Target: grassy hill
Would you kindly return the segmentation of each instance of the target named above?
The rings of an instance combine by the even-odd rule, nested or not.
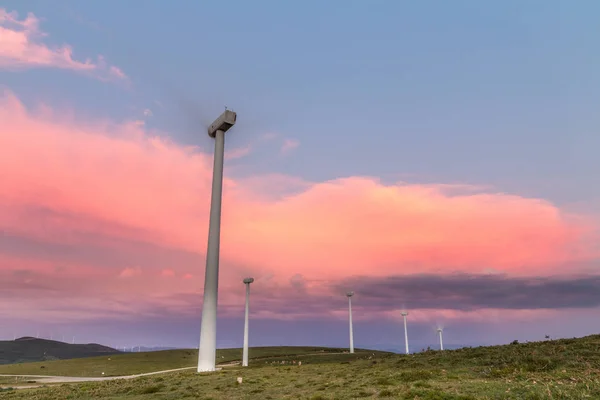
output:
[[[116,354],[120,351],[108,347],[97,344],[70,344],[58,341],[34,338],[30,337],[24,337],[11,341],[0,341],[0,364],[5,364],[49,360],[57,360],[87,357],[102,355]]]
[[[129,353],[124,353],[99,357],[5,365],[0,365],[0,374],[72,376],[83,377],[118,376],[137,374],[165,370],[196,366],[198,361],[198,350],[168,350],[151,352]],[[347,351],[347,349],[318,347],[254,347],[249,350],[249,356],[252,361],[259,360],[270,363],[283,361],[292,358],[309,362],[312,358],[322,359],[318,356],[328,353],[328,359],[335,361],[335,355]],[[217,349],[217,363],[222,364],[240,360],[242,353],[242,348]],[[366,354],[387,354],[384,352],[370,351],[357,349],[355,355],[360,356]]]
[[[600,334],[584,338],[444,351],[430,351],[407,356],[396,354],[363,351],[357,354],[320,354],[308,353],[301,366],[272,362],[286,357],[288,361],[301,356],[275,356],[276,350],[271,350],[273,358],[252,360],[250,368],[226,367],[221,371],[209,374],[196,374],[194,370],[126,380],[64,385],[37,389],[5,391],[0,398],[15,399],[101,399],[124,400],[159,399],[309,399],[313,400],[370,398],[375,399],[462,400],[488,399],[499,400],[507,399],[526,400],[551,399],[555,400],[600,399]],[[243,383],[237,384],[236,377],[243,377]]]

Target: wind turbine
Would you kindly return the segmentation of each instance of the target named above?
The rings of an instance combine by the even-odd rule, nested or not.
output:
[[[245,313],[244,333],[243,346],[243,355],[242,366],[248,366],[248,337],[249,331],[248,333],[249,327],[249,304],[250,288],[250,284],[254,282],[254,278],[249,277],[244,279],[243,282],[245,284],[246,288]]]
[[[346,295],[348,298],[349,304],[348,302],[349,312],[349,328],[350,348],[350,353],[354,353],[353,331],[352,320],[352,314],[351,299],[354,294],[353,290],[346,293]]]
[[[213,174],[210,209],[208,240],[207,246],[204,289],[201,319],[200,336],[197,372],[203,372],[216,371],[217,313],[220,247],[221,215],[225,133],[236,123],[237,113],[226,109],[208,128],[208,136],[215,139]]]
[[[439,337],[440,346],[440,350],[444,350],[443,345],[443,335],[442,337],[443,329],[440,327],[438,327],[437,330]]]
[[[407,331],[407,318],[408,312],[406,311],[402,311],[401,314],[403,317],[404,327],[405,347],[405,351],[408,356],[409,353],[409,349]]]

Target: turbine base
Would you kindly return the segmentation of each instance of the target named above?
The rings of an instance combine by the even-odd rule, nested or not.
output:
[[[222,370],[222,367],[217,367],[213,369],[198,368],[197,372],[200,373],[207,373],[216,372]]]

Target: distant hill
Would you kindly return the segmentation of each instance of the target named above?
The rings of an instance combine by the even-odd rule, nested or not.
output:
[[[41,361],[68,359],[89,357],[122,353],[115,349],[97,344],[70,344],[58,341],[28,337],[23,337],[12,341],[0,341],[0,364],[6,364]]]

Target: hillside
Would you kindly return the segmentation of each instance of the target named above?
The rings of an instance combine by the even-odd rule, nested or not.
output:
[[[101,355],[118,354],[119,351],[108,347],[97,344],[70,344],[58,341],[34,338],[30,337],[23,337],[12,341],[0,341],[0,364],[6,364],[52,360],[62,360],[67,359],[89,357]]]
[[[33,400],[84,399],[139,400],[148,398],[157,399],[294,399],[324,400],[368,398],[372,399],[467,400],[487,399],[492,400],[561,400],[600,399],[600,334],[581,338],[442,351],[429,351],[408,356],[396,354],[362,351],[356,354],[341,354],[337,352],[306,353],[301,366],[289,362],[301,356],[275,356],[275,348],[270,350],[272,357],[268,359],[253,359],[250,367],[225,367],[219,372],[199,375],[193,370],[150,376],[128,380],[121,379],[110,381],[60,385],[34,389],[6,390],[0,394],[0,398]],[[243,379],[241,384],[237,383],[238,376]],[[76,361],[57,361],[58,364]],[[84,362],[92,359],[78,360]]]
[[[113,376],[137,374],[165,370],[196,366],[198,361],[198,352],[195,348],[147,352],[122,353],[114,355],[79,359],[37,362],[6,365],[0,365],[0,374],[41,375],[55,375],[85,377]],[[254,347],[249,350],[249,357],[253,365],[259,360],[270,363],[289,359],[290,357],[302,360],[309,361],[313,358],[321,359],[320,355],[327,354],[329,360],[335,361],[337,355],[343,356],[348,349],[317,347],[291,347]],[[217,349],[217,364],[225,364],[241,360],[242,348]],[[387,354],[384,352],[356,349],[356,356],[360,357],[366,354]]]

